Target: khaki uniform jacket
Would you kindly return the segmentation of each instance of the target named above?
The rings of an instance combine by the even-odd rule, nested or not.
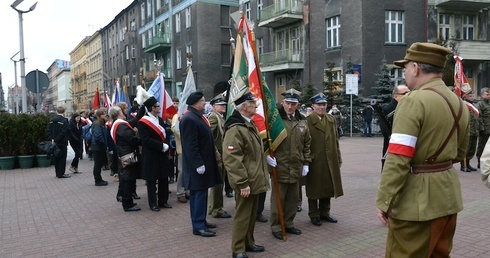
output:
[[[306,177],[306,194],[309,199],[318,199],[334,197],[336,198],[343,195],[343,190],[340,169],[342,161],[338,138],[339,138],[335,119],[332,115],[325,114],[323,118],[327,121],[325,127],[316,113],[312,112],[307,118],[307,122],[312,140],[311,143],[311,161],[308,173]]]
[[[256,127],[251,123],[247,121],[235,110],[233,115],[228,118],[225,127],[225,133],[223,141],[223,162],[228,175],[229,182],[234,191],[240,194],[240,190],[250,186],[251,194],[259,194],[268,191],[269,187],[267,164],[262,140]]]
[[[176,146],[176,151],[178,155],[181,155],[182,153],[182,149],[180,131],[179,127],[180,125],[180,119],[178,114],[175,114],[172,119],[172,122],[171,129],[174,134],[175,138]],[[180,167],[179,169],[181,169]]]
[[[470,116],[470,136],[478,136],[479,134],[479,122],[480,124],[479,118],[479,114],[478,116],[469,108],[468,108]],[[479,107],[475,106],[476,107],[478,108]]]
[[[487,100],[483,99],[479,101],[477,106],[480,112],[480,117],[479,115],[480,123],[480,128],[479,126],[480,133],[487,135],[490,135],[490,100]]]
[[[448,98],[456,114],[463,109],[459,124],[459,131],[455,130],[446,146],[434,162],[438,163],[450,161],[454,163],[459,162],[465,157],[469,139],[469,116],[468,109],[456,95],[449,90],[441,79],[436,78],[416,87],[410,93],[400,100],[395,113],[393,132],[376,199],[376,206],[384,212],[391,211],[394,219],[409,221],[426,221],[457,213],[463,209],[460,184],[456,170],[452,167],[447,170],[439,172],[411,174],[411,164],[426,164],[425,160],[434,155],[443,144],[450,132],[455,120],[446,101],[438,94],[430,90],[423,90],[430,87],[436,89]],[[396,139],[406,139],[405,144],[400,144],[404,141]]]
[[[208,117],[209,123],[210,121],[210,126],[213,134],[214,140],[215,145],[221,156],[222,154],[222,145],[224,130],[225,119],[219,114],[213,111]]]
[[[310,150],[311,138],[306,121],[297,110],[291,120],[288,119],[283,107],[281,105],[278,109],[284,124],[288,136],[283,140],[274,153],[277,163],[276,172],[277,170],[277,178],[279,183],[296,183],[301,177],[303,165],[309,165],[310,161]]]

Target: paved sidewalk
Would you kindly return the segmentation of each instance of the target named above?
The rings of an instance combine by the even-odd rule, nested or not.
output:
[[[80,170],[83,174],[74,174],[68,179],[56,179],[53,167],[0,171],[0,257],[231,257],[231,229],[232,219],[222,219],[208,218],[210,222],[218,224],[217,236],[213,238],[202,238],[192,234],[188,204],[177,203],[175,195],[176,183],[170,185],[171,194],[169,202],[174,208],[153,212],[149,210],[144,181],[138,180],[137,192],[142,198],[137,201],[142,210],[134,213],[124,212],[120,203],[116,202],[117,185],[109,175],[110,171],[102,171],[103,178],[109,181],[109,186],[95,187],[91,170],[94,163],[85,158],[80,163]],[[338,224],[325,223],[320,227],[313,226],[308,220],[306,200],[303,205],[304,210],[296,215],[295,226],[303,231],[302,236],[288,235],[288,241],[279,241],[272,237],[269,223],[256,223],[255,242],[266,247],[265,253],[247,253],[251,257],[383,257],[387,229],[381,225],[376,216],[374,201],[379,181],[382,138],[354,138],[342,137],[340,141],[343,160],[342,175],[345,196],[332,201],[332,215],[340,219]],[[481,183],[479,172],[465,173],[459,171],[465,209],[459,215],[452,257],[490,257],[490,218],[490,190]],[[234,215],[234,199],[225,197],[225,210]],[[264,215],[269,216],[269,192]]]

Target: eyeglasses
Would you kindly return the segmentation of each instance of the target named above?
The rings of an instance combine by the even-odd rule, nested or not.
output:
[[[161,106],[159,105],[154,105],[153,107],[159,108]]]

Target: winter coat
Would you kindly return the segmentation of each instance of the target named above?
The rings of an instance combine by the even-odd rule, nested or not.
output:
[[[166,164],[168,161],[168,149],[165,153],[163,150],[163,143],[166,141],[160,135],[165,131],[164,124],[163,120],[158,116],[159,128],[154,126],[150,126],[142,120],[147,119],[145,118],[140,119],[138,122],[138,132],[141,142],[142,147],[141,158],[141,168],[142,178],[146,180],[156,180],[161,179],[167,176],[166,171]],[[158,132],[155,130],[161,130]]]

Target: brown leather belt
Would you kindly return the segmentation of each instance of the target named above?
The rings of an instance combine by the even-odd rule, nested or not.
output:
[[[449,161],[440,163],[424,164],[411,164],[411,172],[412,174],[429,173],[439,172],[447,170],[453,167],[453,165],[452,161]]]

